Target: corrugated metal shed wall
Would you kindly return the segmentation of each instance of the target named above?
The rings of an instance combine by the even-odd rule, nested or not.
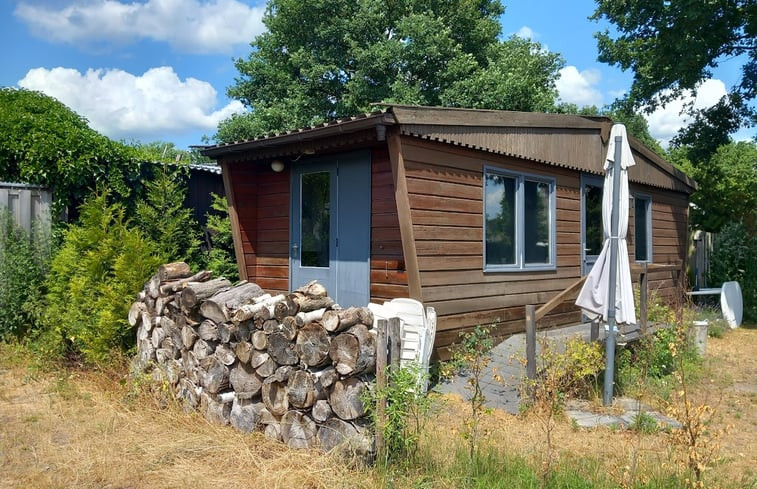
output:
[[[28,232],[32,231],[37,225],[41,225],[45,231],[49,231],[50,222],[50,210],[52,199],[52,192],[48,189],[38,186],[4,182],[0,182],[0,210],[7,208],[13,216],[16,223]]]

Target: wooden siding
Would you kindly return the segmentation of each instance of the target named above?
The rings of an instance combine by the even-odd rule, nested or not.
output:
[[[668,192],[646,186],[632,185],[630,189],[631,194],[640,193],[651,198],[652,204],[652,264],[673,264],[680,265],[681,270],[685,270],[688,244],[688,196],[682,193]],[[649,277],[649,290],[661,296],[670,298],[675,297],[680,291],[681,272],[669,271],[666,272],[650,272]],[[635,206],[631,205],[629,215],[628,245],[631,264],[635,262],[635,244],[634,240],[635,214]]]
[[[387,147],[382,146],[373,149],[371,156],[372,179],[371,188],[372,197],[371,210],[371,267],[370,292],[371,302],[378,303],[400,297],[409,297],[408,279],[402,245],[400,229],[391,164]]]
[[[244,254],[244,268],[247,274],[247,279],[256,283],[269,292],[287,292],[289,287],[290,175],[288,167],[283,173],[273,173],[266,164],[232,163],[227,165],[237,213],[241,246]],[[399,229],[399,223],[390,161],[387,148],[383,146],[371,150],[371,193],[372,197],[371,210],[370,297],[373,302],[381,302],[399,297],[408,297],[407,276]]]
[[[413,230],[418,258],[422,302],[435,308],[439,317],[436,347],[444,347],[457,340],[461,331],[479,324],[495,324],[495,335],[505,335],[524,329],[524,304],[543,304],[580,277],[580,213],[579,180],[577,172],[503,156],[495,155],[406,137],[401,140]],[[485,164],[524,173],[550,176],[556,179],[557,203],[557,269],[547,271],[483,272],[483,168]],[[540,323],[542,328],[577,321],[581,314],[575,309],[561,306]]]
[[[270,293],[287,292],[289,287],[289,200],[290,192],[288,167],[284,172],[275,173],[266,165],[244,164],[228,164],[229,180],[232,188],[236,212],[239,224],[239,231],[247,280],[256,283]]]
[[[404,136],[401,145],[413,233],[417,255],[422,302],[436,308],[439,317],[436,347],[442,349],[459,339],[460,332],[480,324],[495,324],[494,334],[500,336],[523,331],[526,304],[542,305],[581,277],[581,233],[580,174],[575,171],[510,157],[477,151]],[[483,272],[483,174],[484,164],[522,173],[551,176],[556,179],[556,238],[557,266],[555,270],[537,271]],[[686,194],[637,185],[631,189],[652,197],[653,257],[655,263],[684,265],[688,219]],[[541,329],[579,322],[582,314],[571,300],[563,303],[538,323]],[[678,287],[679,273],[669,272],[650,272],[650,288],[663,296],[673,295]],[[629,235],[633,234],[633,207],[631,213]],[[635,250],[631,242],[629,252],[632,264]]]

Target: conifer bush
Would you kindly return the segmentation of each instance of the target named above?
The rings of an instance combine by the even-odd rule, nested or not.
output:
[[[79,222],[64,231],[62,245],[52,261],[49,274],[45,282],[47,292],[41,304],[41,323],[38,346],[42,353],[48,357],[82,358],[84,362],[92,364],[107,360],[113,350],[128,351],[135,343],[135,333],[127,321],[128,308],[147,280],[162,262],[154,244],[137,229],[128,224],[122,204],[108,204],[108,193],[90,197],[81,207]]]

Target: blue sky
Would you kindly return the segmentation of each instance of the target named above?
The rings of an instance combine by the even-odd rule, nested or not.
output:
[[[92,127],[113,139],[148,142],[158,140],[173,142],[180,148],[202,143],[201,136],[213,134],[219,121],[244,108],[239,102],[227,98],[225,92],[238,74],[233,64],[234,58],[247,56],[250,51],[249,42],[265,28],[261,23],[265,2],[247,0],[5,0],[0,3],[0,41],[11,49],[4,51],[0,85],[39,90],[58,99],[89,120]],[[595,7],[593,0],[502,0],[507,10],[501,19],[503,36],[515,34],[540,42],[547,50],[561,53],[567,63],[557,84],[561,99],[580,105],[605,105],[630,88],[632,75],[598,62],[596,44],[593,33],[607,26],[588,20]],[[739,63],[733,62],[722,66],[700,90],[697,105],[713,104],[739,77]],[[680,114],[681,102],[648,116],[651,134],[665,145],[684,122]],[[743,139],[754,137],[754,131],[743,130],[735,137]]]

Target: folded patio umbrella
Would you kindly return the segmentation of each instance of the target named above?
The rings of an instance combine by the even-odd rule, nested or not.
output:
[[[602,249],[584,284],[575,303],[592,319],[599,317],[606,322],[608,318],[608,298],[611,265],[610,252],[611,213],[614,204],[619,214],[618,229],[617,278],[616,283],[615,318],[617,323],[636,324],[633,290],[626,239],[629,216],[629,194],[627,169],[635,163],[627,138],[625,126],[621,124],[615,124],[612,128],[604,165],[605,173],[602,202],[602,212],[604,241]],[[619,199],[613,197],[613,175],[616,146],[615,139],[617,135],[622,137],[621,147]]]

